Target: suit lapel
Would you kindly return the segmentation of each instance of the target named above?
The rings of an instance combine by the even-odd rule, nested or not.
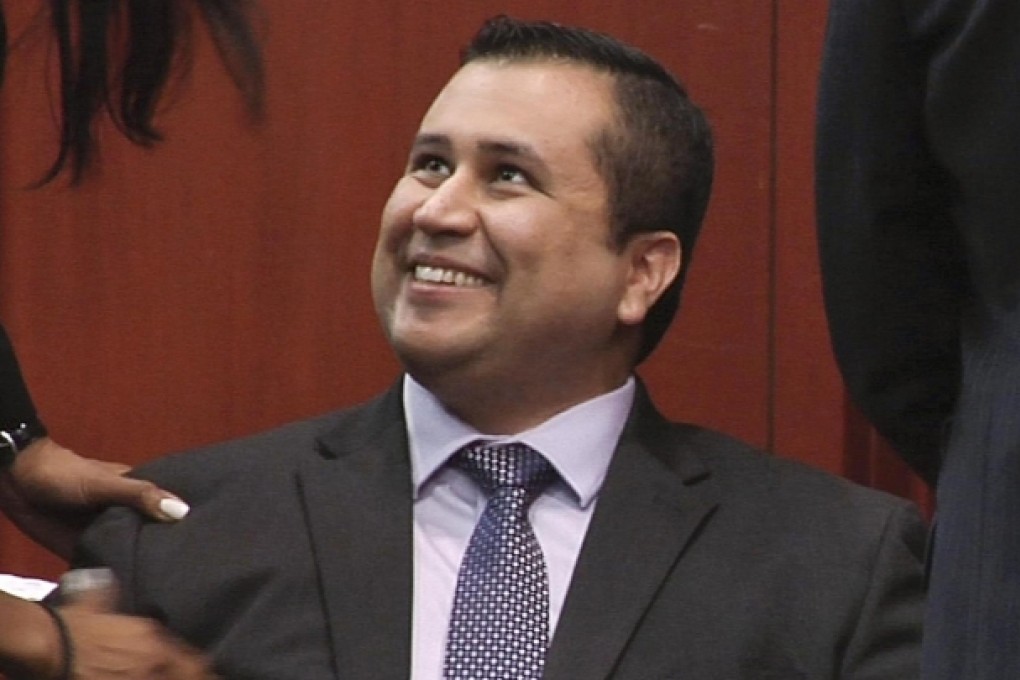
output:
[[[338,678],[406,679],[410,661],[412,585],[412,530],[411,481],[399,389],[392,389],[379,400],[346,416],[339,426],[319,440],[320,454],[305,461],[297,477],[319,575],[325,617],[333,647],[334,665]]]
[[[320,453],[303,461],[296,477],[318,570],[324,617],[328,625],[337,677],[379,680],[406,680],[411,656],[412,587],[413,583],[412,494],[405,428],[399,387],[373,403],[345,414],[336,428],[320,439]],[[545,680],[599,679],[609,677],[657,590],[716,505],[707,469],[657,413],[641,388],[632,415],[617,448],[580,555],[546,665]]]
[[[561,617],[551,645],[544,676],[545,680],[596,679],[609,677],[642,615],[654,600],[656,592],[717,504],[706,467],[656,412],[640,388],[633,413],[614,456],[577,563]],[[659,457],[666,451],[670,454],[669,466]]]

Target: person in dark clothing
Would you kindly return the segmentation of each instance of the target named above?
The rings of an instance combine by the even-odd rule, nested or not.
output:
[[[938,489],[925,633],[923,675],[926,680],[1012,680],[1020,676],[1020,428],[1020,272],[1020,4],[1015,0],[832,0],[820,83],[817,158],[818,222],[825,301],[836,356],[853,400],[909,464]]]

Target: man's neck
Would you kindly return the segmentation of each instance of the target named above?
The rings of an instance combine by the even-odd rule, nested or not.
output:
[[[422,380],[417,376],[413,376],[439,400],[450,413],[482,433],[496,435],[511,435],[534,428],[572,407],[613,391],[624,385],[631,374],[626,373],[568,389],[561,385],[543,385],[541,389],[530,389],[525,385],[505,383],[494,387],[491,382],[480,387],[446,384],[441,381]]]

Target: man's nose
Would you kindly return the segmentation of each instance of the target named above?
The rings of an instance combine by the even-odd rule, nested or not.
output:
[[[426,233],[435,234],[449,233],[454,234],[467,234],[478,226],[477,193],[470,180],[464,176],[455,174],[444,181],[418,206],[413,215],[413,225]]]

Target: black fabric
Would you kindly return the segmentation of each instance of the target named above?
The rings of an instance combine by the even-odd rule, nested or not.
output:
[[[21,423],[31,421],[37,417],[35,408],[21,373],[13,347],[2,325],[0,325],[0,429],[11,428]]]
[[[1020,493],[1020,190],[1020,3],[1016,0],[831,0],[818,103],[817,173],[819,242],[826,303],[836,356],[853,399],[876,427],[917,471],[938,484],[938,508],[925,634],[924,680],[1011,680],[1020,677]]]

